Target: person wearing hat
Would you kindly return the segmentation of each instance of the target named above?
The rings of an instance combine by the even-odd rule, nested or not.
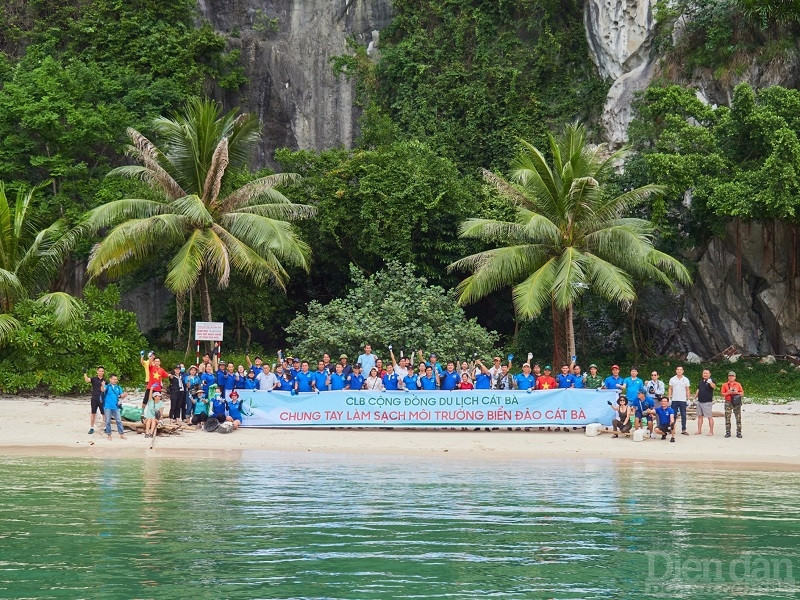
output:
[[[442,376],[443,369],[441,365],[438,361],[438,356],[434,353],[430,353],[429,358],[430,359],[426,362],[426,366],[430,366],[433,370],[434,374],[438,377]],[[423,350],[418,350],[418,353],[420,361],[424,360]]]
[[[616,364],[611,367],[612,374],[604,380],[602,388],[617,391],[621,390],[623,386],[623,379],[619,375],[620,367]]]
[[[145,419],[145,437],[150,438],[154,437],[164,404],[162,400],[162,391],[152,391],[145,408],[143,412],[143,416]]]
[[[585,388],[590,389],[598,389],[602,387],[603,383],[603,379],[598,373],[598,368],[596,364],[593,363],[589,365],[589,373],[585,376],[584,380],[584,384]]]
[[[737,431],[736,438],[742,438],[741,427],[741,408],[744,391],[741,384],[736,379],[736,372],[730,371],[727,377],[727,381],[721,385],[721,393],[725,401],[725,419],[726,431],[725,438],[731,438],[731,415],[733,414],[736,418]]]
[[[531,371],[531,367],[529,363],[524,363],[522,367],[522,373],[515,375],[514,378],[517,389],[529,391],[535,388],[536,384],[536,378]]]
[[[197,392],[195,399],[193,397],[194,413],[192,417],[191,423],[199,429],[203,427],[203,424],[208,420],[209,404],[205,390],[201,389]]]
[[[631,415],[633,414],[633,410],[628,404],[627,398],[624,396],[620,396],[617,405],[613,405],[609,400],[608,403],[612,408],[616,414],[616,416],[612,421],[613,433],[612,438],[619,438],[618,432],[625,433],[629,432],[631,429]]]
[[[541,390],[555,389],[557,387],[557,383],[555,379],[551,376],[552,369],[551,365],[545,365],[543,369],[544,373],[537,378],[536,389]]]
[[[242,414],[241,410],[242,406],[242,400],[239,399],[239,395],[237,391],[233,390],[226,401],[226,405],[228,414],[227,420],[233,422],[233,429],[237,429],[241,425],[242,419]],[[221,422],[226,421],[223,418]]]
[[[352,373],[352,367],[348,363],[348,356],[345,354],[341,354],[339,358],[339,363],[342,367],[342,373],[345,377],[349,377]]]

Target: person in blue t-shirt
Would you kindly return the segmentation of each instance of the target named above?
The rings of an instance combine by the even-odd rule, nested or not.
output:
[[[492,376],[490,370],[483,364],[481,360],[476,358],[474,362],[476,366],[475,383],[475,389],[484,389],[486,390],[491,389]]]
[[[227,369],[224,376],[224,386],[221,386],[220,389],[223,399],[227,397],[227,396],[232,390],[236,388],[236,380],[237,374],[235,370],[235,366],[232,362],[227,364]]]
[[[572,371],[574,378],[574,388],[579,389],[583,389],[585,386],[585,378],[581,371],[581,367],[579,365],[575,364],[572,369]]]
[[[299,372],[297,372],[294,378],[294,387],[297,392],[314,392],[313,385],[314,378],[313,374],[309,372],[309,365],[308,361],[302,361]]]
[[[292,391],[294,388],[294,380],[292,376],[291,371],[280,366],[278,366],[276,370],[276,374],[278,383],[278,387],[274,389],[280,391]]]
[[[362,366],[359,362],[352,366],[353,372],[347,379],[347,384],[345,389],[354,390],[361,390],[364,388],[364,384],[366,380],[362,373]]]
[[[455,365],[453,361],[447,361],[446,369],[440,376],[440,390],[450,391],[455,390],[460,381],[460,377],[455,369]]]
[[[428,391],[437,390],[437,378],[435,375],[432,367],[425,365],[425,372],[424,376],[418,376],[418,385],[420,389]]]
[[[105,432],[110,441],[112,438],[112,433],[111,423],[112,419],[115,421],[120,439],[126,439],[120,415],[120,405],[121,401],[127,395],[119,384],[117,375],[112,373],[109,377],[108,383],[102,380],[100,388],[101,396],[103,402],[103,413],[105,424]]]
[[[343,365],[341,364],[336,364],[334,368],[335,370],[330,377],[330,391],[339,391],[344,389],[347,385],[347,381],[348,375],[345,375]]]
[[[620,369],[618,365],[613,365],[611,371],[612,369],[612,375],[606,378],[603,383],[602,389],[608,389],[618,391],[622,389],[623,383],[623,379],[619,375]]]
[[[208,397],[209,386],[217,382],[217,378],[214,372],[212,364],[208,363],[205,366],[205,370],[200,376],[200,381],[202,389],[204,393],[205,397]]]
[[[419,388],[418,380],[419,376],[413,372],[413,364],[409,369],[406,375],[402,378],[403,388],[407,391],[417,391]]]
[[[631,405],[635,412],[635,428],[638,429],[642,426],[642,419],[647,418],[647,426],[650,433],[652,434],[654,425],[653,421],[656,413],[653,401],[646,396],[644,389],[641,389],[637,395],[637,399]]]
[[[212,398],[212,408],[211,417],[217,419],[220,423],[224,422],[228,419],[226,415],[226,403],[219,390]],[[234,389],[229,392],[232,394]]]
[[[290,364],[290,372],[293,379],[296,378],[297,374],[302,370],[301,360],[294,358]]]
[[[560,389],[565,389],[574,387],[574,383],[575,379],[573,374],[571,373],[568,365],[562,365],[561,369],[561,373],[556,376],[557,387]]]
[[[254,364],[250,360],[250,354],[246,354],[246,360],[248,365],[248,369],[254,371],[256,379],[261,372],[262,372],[263,368],[263,362],[261,356],[256,356]]]
[[[253,390],[258,389],[258,380],[256,379],[256,375],[254,369],[250,369],[247,374],[244,380],[244,390]]]
[[[675,442],[675,411],[670,406],[668,397],[661,397],[660,406],[655,409],[658,420],[658,424],[655,429],[656,433],[662,434],[662,440],[666,439],[667,433],[671,434],[671,442]]]
[[[531,367],[529,363],[524,363],[522,367],[522,373],[515,375],[514,378],[518,390],[527,390],[529,391],[536,387],[536,377],[531,372]]]
[[[193,407],[192,398],[193,396],[201,386],[201,377],[196,366],[192,364],[189,368],[188,372],[183,375],[185,395],[184,401],[185,405],[184,415],[186,424],[190,423]]]
[[[443,370],[441,365],[438,361],[438,356],[434,353],[429,354],[429,360],[426,364],[426,366],[431,366],[435,374],[439,377],[443,374]],[[420,361],[424,360],[423,359],[423,351],[419,349],[418,354]]]
[[[228,414],[228,420],[233,421],[233,428],[236,429],[241,425],[242,419],[242,400],[240,400],[238,392],[234,389],[226,401],[226,403]]]
[[[636,367],[633,367],[630,372],[630,377],[625,378],[622,382],[626,397],[631,405],[632,405],[638,396],[639,392],[645,390],[644,381],[638,377],[638,371]]]
[[[386,374],[382,378],[382,386],[384,391],[397,391],[399,388],[399,379],[397,375],[394,371],[392,364],[387,364],[386,369]]]
[[[330,371],[325,368],[324,362],[320,360],[317,364],[318,368],[313,374],[314,378],[314,384],[315,390],[319,392],[329,390],[329,385]]]

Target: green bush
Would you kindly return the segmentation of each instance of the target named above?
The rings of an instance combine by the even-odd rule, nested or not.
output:
[[[308,315],[298,315],[286,329],[289,340],[293,345],[294,355],[308,359],[320,357],[325,351],[335,357],[342,353],[357,356],[365,342],[369,342],[378,355],[384,357],[388,355],[388,345],[392,343],[399,358],[400,348],[409,351],[416,349],[437,353],[444,358],[461,358],[476,352],[485,358],[497,342],[497,335],[481,327],[475,319],[468,319],[451,294],[437,286],[428,286],[427,279],[416,275],[413,266],[392,261],[381,271],[366,278],[357,268],[351,266],[352,288],[345,297],[336,299],[325,305],[313,301],[308,304]]]
[[[120,301],[119,289],[111,284],[104,291],[91,286],[84,289],[84,298],[81,302],[83,317],[70,326],[56,326],[53,310],[31,301],[22,301],[14,307],[13,315],[22,323],[22,327],[13,333],[8,343],[0,352],[0,390],[10,393],[43,387],[54,393],[63,394],[89,390],[81,374],[84,368],[92,370],[102,364],[108,373],[118,373],[124,386],[143,378],[143,370],[139,363],[139,350],[145,348],[145,341],[139,330],[135,313],[114,308]]]

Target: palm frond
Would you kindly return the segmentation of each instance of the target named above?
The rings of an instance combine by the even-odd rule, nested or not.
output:
[[[68,326],[83,318],[83,307],[81,302],[73,296],[64,292],[52,292],[39,297],[37,300],[40,304],[53,308],[57,324],[64,326]]]
[[[143,199],[122,199],[109,202],[90,210],[81,220],[79,224],[80,230],[77,234],[82,234],[86,232],[94,233],[103,228],[111,226],[127,219],[142,219],[165,213],[171,210],[168,204],[156,201]]]
[[[317,212],[317,208],[313,206],[300,204],[288,203],[272,203],[264,204],[252,205],[241,207],[231,212],[242,213],[250,213],[274,219],[287,220],[299,220],[313,217]]]
[[[466,304],[474,302],[506,286],[513,285],[528,277],[531,272],[536,270],[546,259],[539,246],[521,245],[504,247],[486,251],[464,258],[449,265],[448,270],[465,269],[474,270],[473,275],[467,278],[458,285],[456,289],[461,304]]]
[[[625,271],[594,254],[584,253],[586,259],[585,270],[593,291],[609,301],[618,302],[631,302],[637,297],[629,275]]]
[[[134,157],[140,161],[145,170],[122,167],[113,170],[107,174],[111,176],[118,175],[142,179],[153,187],[160,189],[169,198],[178,198],[186,195],[181,186],[162,165],[163,156],[159,149],[148,139],[134,128],[128,128],[127,133],[132,143]]]
[[[11,338],[14,332],[21,328],[22,324],[14,317],[10,314],[4,313],[0,313],[0,345],[5,345]]]
[[[649,262],[661,271],[664,272],[684,285],[688,285],[692,283],[691,277],[687,269],[681,262],[665,253],[652,248],[649,253],[648,258]],[[674,288],[674,286],[669,287]]]
[[[171,213],[156,215],[142,219],[132,219],[124,222],[112,229],[102,241],[95,245],[90,254],[87,271],[92,278],[105,271],[112,278],[123,274],[143,260],[152,257],[158,249],[168,245],[183,242],[185,238],[186,218],[181,215]]]
[[[194,225],[200,227],[207,227],[211,225],[214,220],[207,207],[198,195],[191,195],[175,200],[172,204],[173,209],[179,214],[184,216]]]
[[[523,320],[536,318],[551,301],[553,284],[556,276],[556,258],[550,258],[522,282],[513,288],[513,298],[516,315]]]
[[[205,180],[202,197],[204,204],[208,206],[216,202],[219,193],[222,180],[229,162],[228,151],[228,138],[224,136],[215,149]]]
[[[235,190],[220,202],[221,210],[227,212],[246,206],[253,201],[264,199],[276,204],[281,203],[291,203],[286,197],[274,188],[287,186],[300,180],[300,176],[293,173],[280,173],[256,179],[242,186]]]
[[[471,218],[461,223],[459,227],[459,237],[466,239],[478,239],[486,241],[499,243],[504,242],[513,241],[517,242],[526,240],[526,233],[524,225],[516,222],[503,221],[499,221],[492,219],[487,219]]]
[[[247,213],[236,212],[226,214],[221,220],[221,226],[232,235],[244,243],[265,260],[271,252],[280,259],[305,270],[309,268],[310,249],[306,243],[298,237],[291,224],[284,221]]]
[[[525,194],[516,188],[510,183],[498,175],[486,169],[482,169],[482,175],[484,180],[495,188],[499,194],[507,199],[514,204],[522,206],[531,207],[531,201]]]
[[[224,229],[220,228],[216,230],[225,243],[230,255],[233,268],[250,280],[254,285],[261,286],[267,284],[274,284],[285,292],[285,284],[288,279],[288,274],[272,251],[265,252],[263,256],[255,252],[251,247],[239,240]]]
[[[650,184],[623,193],[615,197],[599,201],[596,206],[594,212],[594,220],[598,225],[608,220],[618,218],[627,213],[650,197],[658,197],[666,193],[666,187],[661,185]]]
[[[25,296],[25,289],[15,273],[6,269],[0,268],[0,303],[7,305],[13,303],[14,300]]]
[[[215,224],[211,228],[203,230],[205,248],[203,264],[206,270],[217,279],[217,283],[218,289],[225,289],[229,284],[231,269],[230,255],[227,246],[220,236],[220,227]]]
[[[14,261],[12,256],[13,232],[13,225],[10,207],[6,193],[6,188],[4,183],[0,181],[0,267],[12,270]]]
[[[558,258],[553,284],[552,297],[557,308],[564,309],[572,305],[581,294],[587,283],[585,268],[586,258],[576,247],[567,247]]]
[[[194,288],[197,282],[203,266],[203,257],[206,250],[203,229],[195,229],[178,252],[170,261],[168,266],[169,270],[165,280],[166,287],[177,294],[184,293]]]

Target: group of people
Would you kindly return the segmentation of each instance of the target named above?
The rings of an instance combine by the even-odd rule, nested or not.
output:
[[[176,365],[171,373],[162,368],[160,359],[152,352],[139,356],[148,381],[142,404],[146,436],[153,436],[165,405],[162,399],[165,392],[169,395],[169,417],[174,424],[184,421],[200,427],[210,419],[231,423],[234,430],[242,423],[242,403],[237,390],[287,391],[293,394],[345,390],[405,391],[424,390],[542,390],[566,388],[604,389],[619,391],[618,404],[610,403],[616,414],[613,422],[614,436],[645,427],[652,438],[658,435],[675,441],[676,419],[679,414],[683,434],[687,435],[687,407],[691,397],[691,385],[680,365],[666,387],[655,370],[647,382],[639,378],[637,368],[631,368],[629,377],[621,378],[619,365],[613,365],[609,376],[602,378],[595,363],[584,374],[575,357],[554,376],[551,366],[532,363],[533,355],[529,354],[519,373],[512,374],[514,355],[509,353],[504,364],[500,356],[494,356],[490,367],[475,355],[469,360],[439,362],[437,354],[431,353],[425,358],[422,350],[417,351],[418,364],[415,370],[413,355],[396,357],[390,344],[389,359],[385,363],[373,353],[370,343],[351,366],[347,354],[341,354],[338,362],[332,364],[330,354],[324,354],[312,372],[309,361],[277,353],[279,361],[271,366],[258,356],[252,361],[246,356],[247,367],[221,360],[217,352],[205,354],[198,365]],[[93,433],[96,411],[105,412],[106,435],[111,435],[110,419],[117,418],[118,430],[122,433],[117,406],[124,395],[114,374],[105,382],[103,368],[99,366],[96,377],[83,376],[92,386],[92,413],[89,433]],[[715,434],[711,407],[716,387],[709,370],[704,370],[694,394],[697,405],[698,434],[702,433],[704,421],[708,419],[709,435]],[[731,416],[736,417],[737,437],[741,438],[741,415],[742,387],[732,370],[720,391],[725,401],[726,438],[731,436]]]
[[[687,407],[692,396],[690,380],[684,375],[684,367],[678,366],[666,387],[656,370],[651,373],[651,379],[646,382],[639,378],[636,367],[631,369],[630,376],[623,379],[619,375],[619,367],[615,364],[612,368],[612,375],[604,380],[603,388],[620,390],[620,395],[616,405],[608,401],[616,415],[612,423],[615,438],[634,429],[645,429],[651,438],[660,435],[663,441],[669,436],[672,443],[676,440],[677,417],[680,416],[681,434],[687,436]],[[710,370],[704,368],[693,397],[696,403],[697,417],[697,435],[702,435],[704,420],[708,421],[708,436],[714,436],[714,422],[712,408],[717,383],[713,380]],[[741,407],[744,392],[733,371],[729,371],[725,382],[721,385],[720,393],[724,400],[725,412],[726,438],[731,438],[732,417],[736,418],[736,438],[742,438]]]

